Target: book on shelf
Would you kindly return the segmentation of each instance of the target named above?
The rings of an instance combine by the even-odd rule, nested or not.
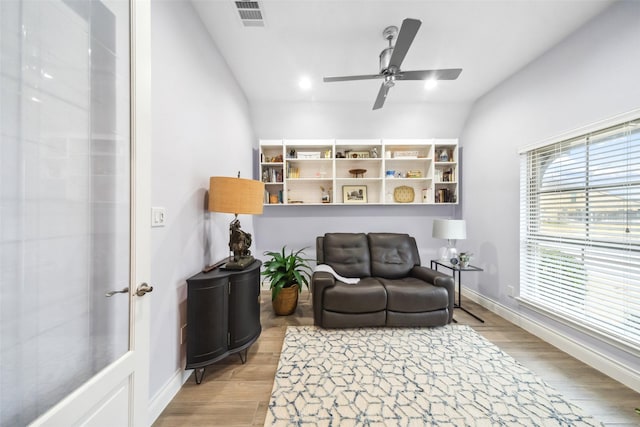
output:
[[[293,167],[289,165],[287,169],[287,177],[288,179],[293,178],[298,178],[300,177],[299,170],[297,167]]]
[[[279,183],[283,182],[283,174],[282,169],[274,168],[264,168],[262,174],[262,181],[266,183]]]
[[[449,201],[449,190],[445,188],[440,188],[442,189],[438,189],[434,196],[435,198],[434,202],[437,203],[448,203]]]
[[[434,203],[456,203],[456,195],[455,191],[450,190],[446,188],[439,188],[434,194]]]

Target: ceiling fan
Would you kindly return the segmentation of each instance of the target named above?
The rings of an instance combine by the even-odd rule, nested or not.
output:
[[[421,24],[420,20],[408,18],[403,20],[399,33],[397,26],[390,26],[384,29],[383,36],[389,42],[389,46],[380,53],[380,70],[379,74],[330,77],[324,77],[323,82],[330,82],[375,79],[384,79],[374,104],[373,110],[379,109],[383,106],[390,88],[394,86],[397,80],[456,80],[462,71],[460,68],[450,69],[402,71],[400,67],[412,43]],[[397,38],[395,45],[391,45],[393,38]]]

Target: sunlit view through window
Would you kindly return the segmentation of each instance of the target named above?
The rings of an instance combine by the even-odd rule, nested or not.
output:
[[[640,347],[640,121],[626,123],[594,133],[527,151],[521,155],[521,232],[520,299],[555,315],[579,325],[586,326],[616,340],[636,348]]]

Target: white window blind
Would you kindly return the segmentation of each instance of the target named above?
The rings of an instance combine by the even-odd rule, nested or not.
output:
[[[640,119],[571,139],[536,148],[521,154],[520,177],[520,300],[595,332],[640,350]]]

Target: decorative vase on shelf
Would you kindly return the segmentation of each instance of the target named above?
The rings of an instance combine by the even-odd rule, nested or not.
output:
[[[446,150],[442,150],[440,153],[438,160],[438,161],[443,162],[448,162],[449,160],[448,151]]]

